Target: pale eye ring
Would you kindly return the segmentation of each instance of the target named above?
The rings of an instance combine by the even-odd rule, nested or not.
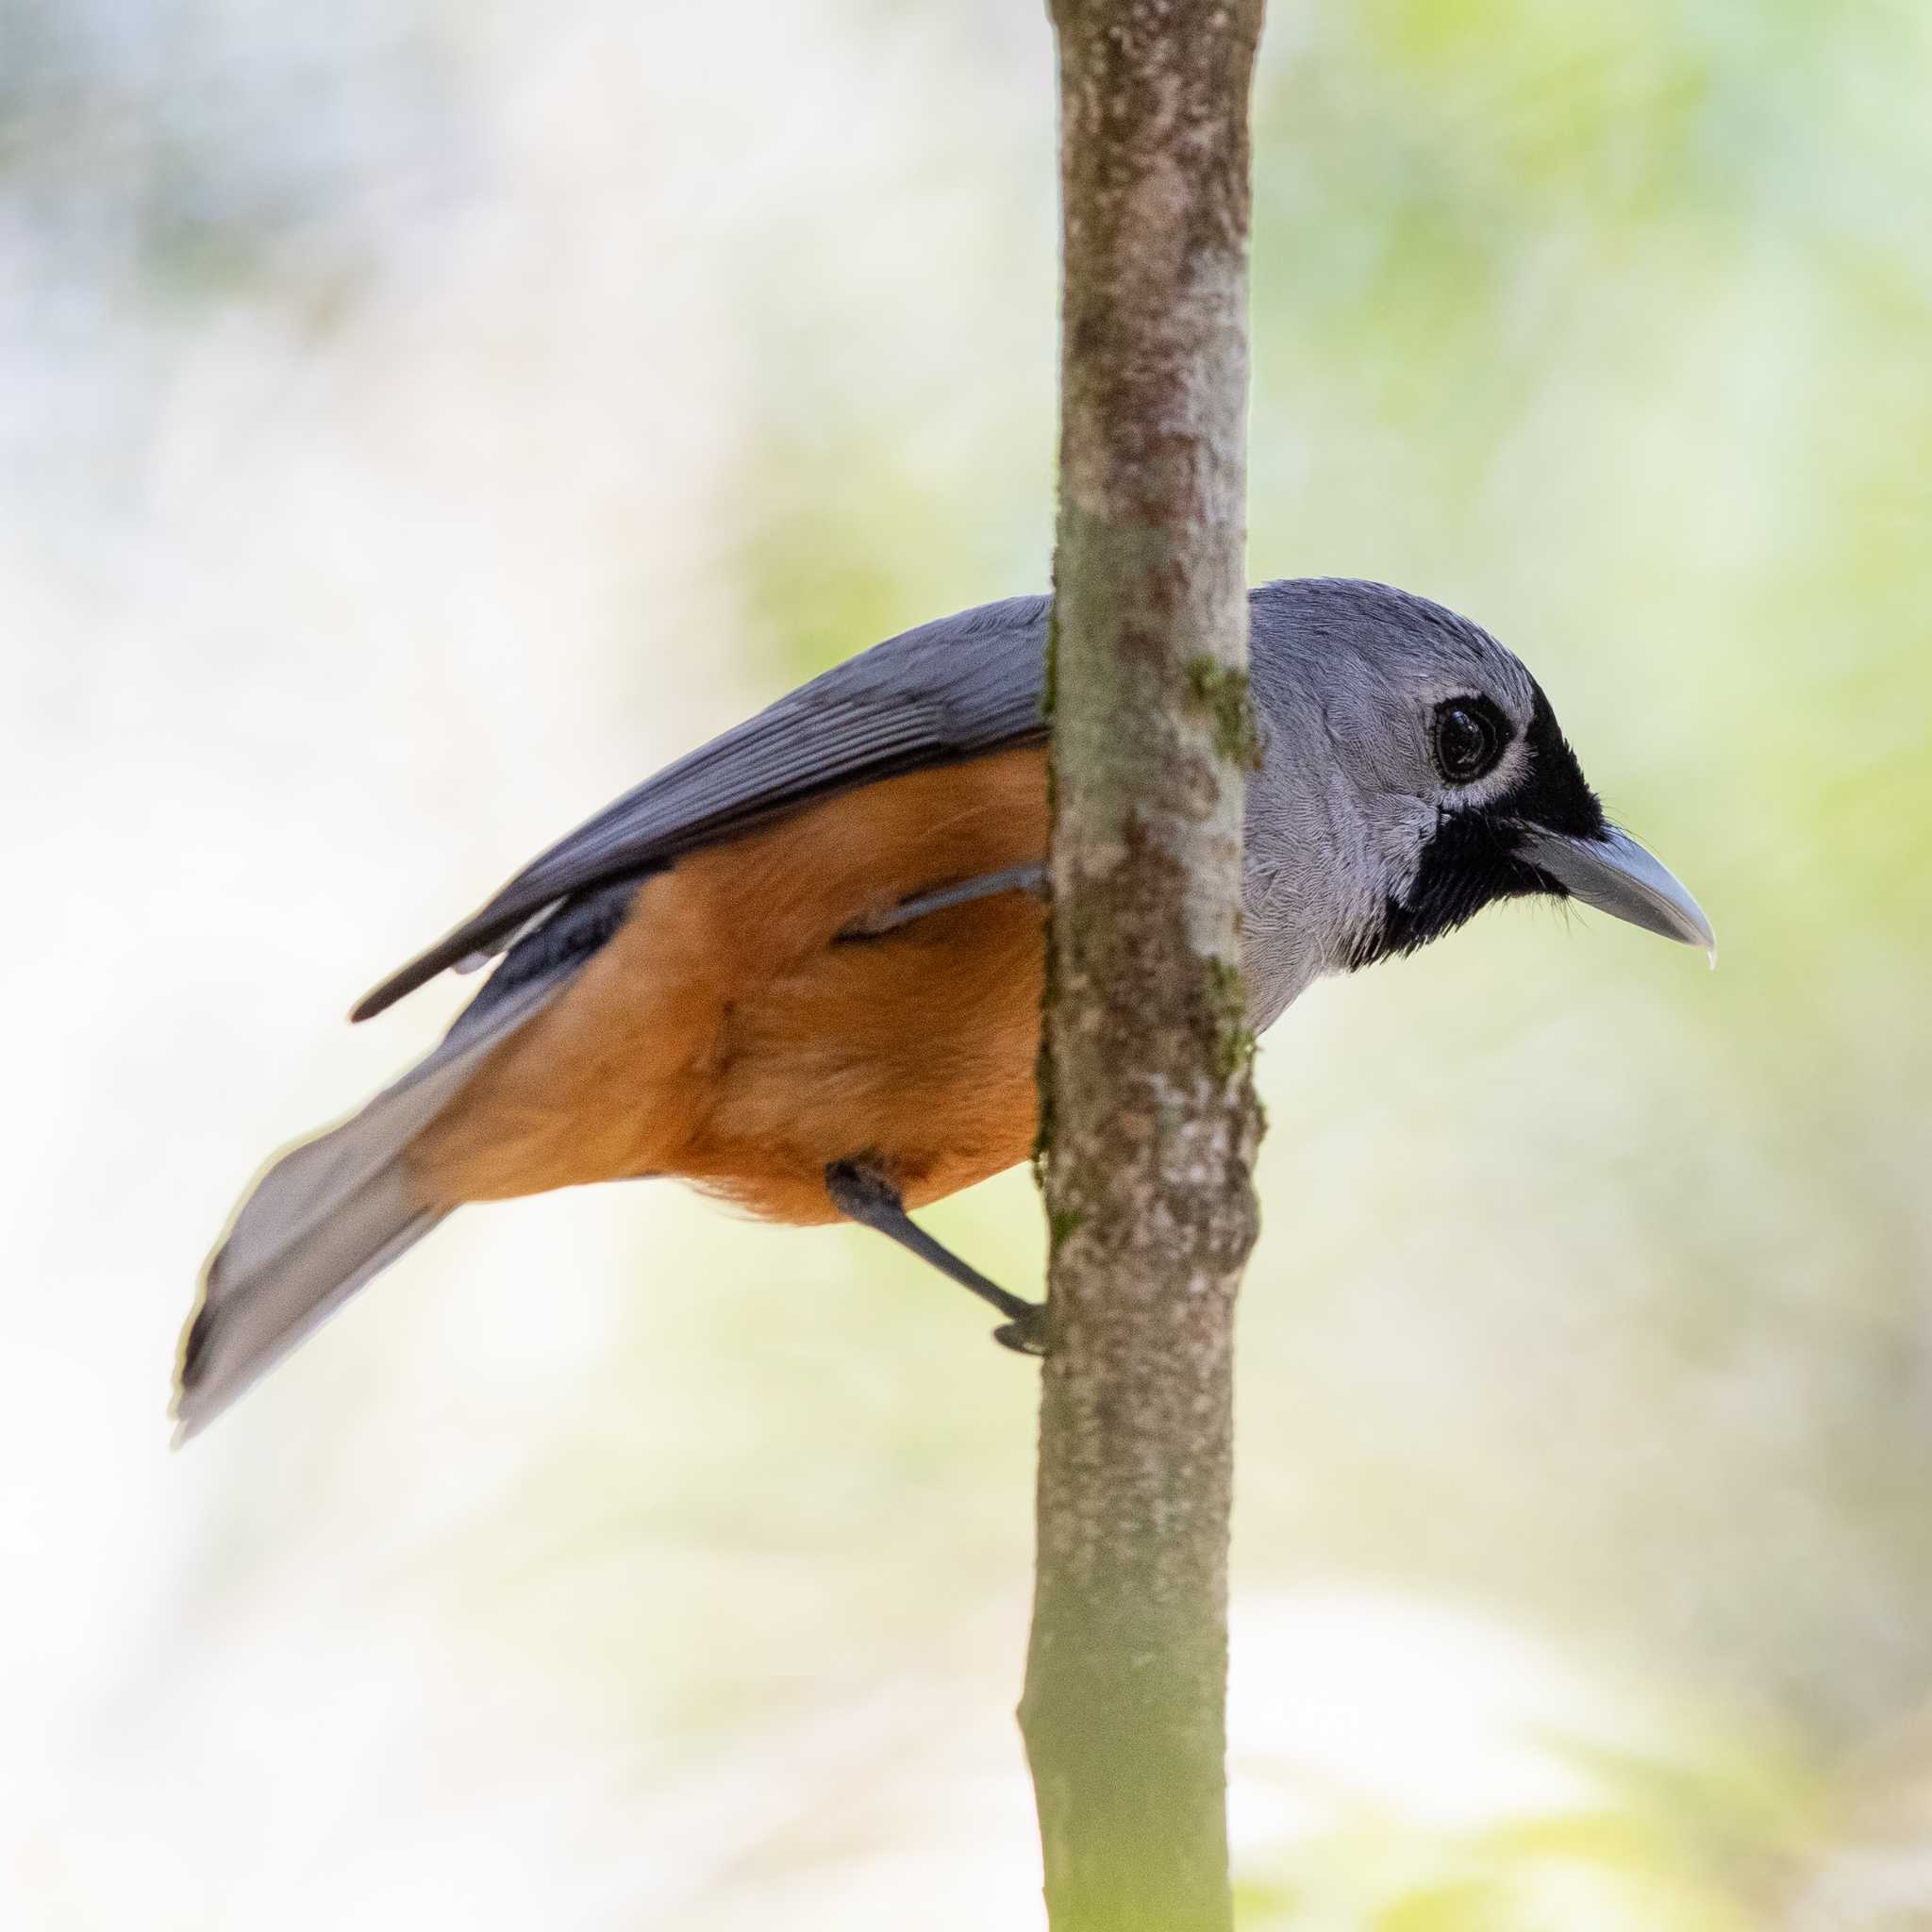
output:
[[[1468,695],[1447,699],[1436,707],[1431,734],[1432,756],[1442,777],[1452,785],[1464,786],[1477,781],[1493,770],[1508,741],[1508,727],[1494,705],[1481,696]]]

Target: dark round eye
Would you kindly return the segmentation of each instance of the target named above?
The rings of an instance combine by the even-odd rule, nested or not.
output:
[[[1487,774],[1495,765],[1507,742],[1507,729],[1499,713],[1488,700],[1474,696],[1448,699],[1436,708],[1433,731],[1433,755],[1443,778],[1456,785],[1468,785]]]

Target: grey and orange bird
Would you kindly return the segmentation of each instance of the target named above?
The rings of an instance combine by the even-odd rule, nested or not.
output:
[[[861,1222],[890,1235],[998,1307],[1010,1346],[1037,1347],[1038,1313],[937,1244],[907,1213],[1022,1161],[1034,1138],[1048,821],[1041,695],[1049,599],[991,603],[908,632],[841,664],[629,791],[533,861],[478,911],[368,995],[353,1017],[370,1017],[445,970],[501,961],[432,1053],[343,1124],[281,1155],[249,1191],[208,1264],[182,1347],[175,1411],[183,1437],[196,1432],[375,1274],[461,1205],[625,1177],[677,1176],[781,1223]],[[1475,625],[1431,602],[1365,581],[1275,582],[1251,593],[1251,675],[1264,751],[1246,805],[1243,947],[1253,1024],[1265,1028],[1316,978],[1418,949],[1501,898],[1569,896],[1666,937],[1711,947],[1711,927],[1682,885],[1603,814],[1541,688],[1517,658]]]

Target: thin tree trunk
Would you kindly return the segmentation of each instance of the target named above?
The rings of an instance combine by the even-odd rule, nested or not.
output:
[[[1243,788],[1255,743],[1245,677],[1244,515],[1249,92],[1262,0],[1050,0],[1059,48],[1064,279],[1060,499],[1052,674],[1053,904],[1042,1068],[1041,1162],[1053,1248],[1039,1474],[1037,1595],[1021,1722],[1036,1785],[1053,1932],[1225,1932],[1231,1922],[1224,1810],[1225,1596],[1231,1473],[1231,1343],[1236,1291],[1256,1227],[1249,1167],[1258,1129],[1238,962]]]

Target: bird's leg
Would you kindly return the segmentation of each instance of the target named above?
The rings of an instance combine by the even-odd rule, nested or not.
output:
[[[994,1331],[994,1339],[1014,1351],[1037,1356],[1044,1353],[1044,1307],[1009,1293],[988,1279],[918,1226],[908,1214],[901,1194],[878,1170],[862,1160],[841,1160],[827,1165],[824,1181],[831,1202],[846,1218],[884,1234],[995,1307],[1008,1320]]]
[[[1008,891],[1023,891],[1044,896],[1048,872],[1043,864],[1026,864],[974,877],[904,900],[886,911],[853,922],[837,936],[841,941],[875,938],[914,922],[927,915]]]

